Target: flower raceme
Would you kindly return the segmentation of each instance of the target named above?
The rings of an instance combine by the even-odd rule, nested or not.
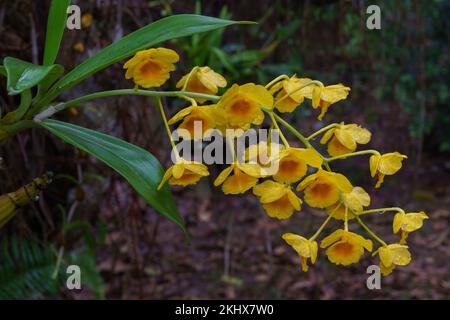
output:
[[[292,184],[297,183],[296,191],[302,192],[304,201],[311,207],[325,209],[327,213],[325,220],[310,239],[291,233],[284,233],[281,238],[296,251],[300,258],[300,264],[303,271],[309,270],[308,262],[315,264],[319,249],[316,240],[332,218],[339,223],[343,222],[344,228],[336,230],[321,240],[320,247],[332,263],[345,266],[358,262],[366,250],[372,252],[373,242],[349,230],[349,221],[359,223],[371,237],[380,244],[374,255],[379,254],[381,273],[388,275],[398,266],[410,264],[411,258],[406,242],[408,234],[421,228],[428,216],[423,212],[406,213],[398,208],[366,209],[372,203],[369,194],[361,187],[354,187],[347,177],[330,169],[329,162],[339,159],[346,159],[352,156],[372,154],[369,161],[371,177],[378,176],[377,189],[381,186],[385,175],[394,175],[401,167],[405,156],[397,152],[382,154],[374,150],[356,151],[357,147],[368,143],[372,133],[356,124],[330,124],[306,138],[293,126],[282,119],[276,112],[287,113],[294,112],[308,98],[313,108],[322,108],[318,119],[322,119],[331,105],[347,98],[350,88],[340,84],[325,86],[319,81],[303,77],[281,75],[264,86],[255,83],[233,84],[228,88],[224,77],[207,66],[193,68],[190,72],[179,79],[176,85],[180,90],[170,94],[186,100],[191,104],[180,110],[167,122],[161,101],[159,106],[176,158],[175,163],[167,169],[159,185],[158,190],[167,182],[171,185],[183,186],[195,184],[202,178],[209,175],[208,167],[199,162],[185,160],[179,156],[169,126],[176,125],[183,139],[199,139],[208,136],[208,132],[213,129],[219,130],[222,138],[233,140],[232,147],[233,160],[215,179],[214,186],[221,187],[224,194],[242,194],[251,190],[258,199],[268,216],[277,219],[288,219],[297,211],[301,210],[302,200],[294,191]],[[136,87],[160,87],[168,80],[179,58],[175,51],[163,48],[154,48],[140,51],[124,65],[126,79],[133,79]],[[363,223],[360,216],[369,212],[398,211],[393,220],[393,233],[402,232],[399,244],[387,244]],[[244,149],[243,159],[235,153],[234,139],[243,137],[248,130],[262,125],[268,118],[270,122],[269,132],[276,130],[284,144],[274,143],[271,139],[254,141]],[[279,126],[279,123],[299,140],[305,148],[291,147]],[[320,144],[327,144],[328,158],[318,152],[310,140],[323,133]],[[225,88],[223,96],[216,96],[220,88]],[[198,105],[207,101],[209,105]],[[185,138],[181,130],[188,133]]]

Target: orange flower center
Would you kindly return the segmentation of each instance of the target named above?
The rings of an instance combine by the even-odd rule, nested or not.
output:
[[[288,211],[292,208],[292,204],[291,204],[287,195],[284,195],[284,196],[277,200],[273,202],[266,204],[266,206],[270,207],[273,209],[277,209],[281,211]]]
[[[331,192],[332,188],[330,184],[321,183],[317,183],[312,187],[311,192],[313,193],[317,196],[323,198],[327,198]]]
[[[254,184],[255,178],[252,177],[246,174],[239,169],[238,168],[234,168],[233,173],[234,174],[227,179],[227,184],[231,187],[236,189],[240,189],[245,188],[246,190],[248,189]]]
[[[252,109],[252,104],[249,102],[243,99],[241,99],[234,102],[230,108],[230,109],[232,113],[238,116],[246,116]]]
[[[193,172],[188,171],[186,170],[182,176],[178,179],[172,177],[171,181],[181,184],[186,184],[195,183],[198,179],[199,181],[199,175]]]
[[[344,242],[342,243],[338,243],[333,246],[332,250],[337,254],[341,256],[347,257],[352,255],[354,250],[354,246],[348,242]]]
[[[140,70],[144,77],[151,77],[155,76],[161,72],[162,71],[162,67],[158,62],[152,61],[150,60],[143,65]]]
[[[208,93],[210,92],[207,87],[206,87],[197,79],[191,79],[188,84],[187,87],[188,91],[192,92],[203,93]]]
[[[280,164],[280,171],[283,171],[288,173],[291,172],[295,171],[298,167],[299,165],[298,161],[292,160],[282,160]]]
[[[187,130],[193,135],[194,133],[196,123],[197,121],[197,126],[202,130],[199,132],[203,133],[206,129],[204,120],[202,118],[198,117],[190,116],[192,117],[187,117],[187,118],[184,122],[182,127]]]

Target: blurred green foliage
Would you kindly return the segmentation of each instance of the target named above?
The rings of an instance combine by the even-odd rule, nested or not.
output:
[[[188,62],[183,67],[187,73],[193,66],[203,66],[208,65],[218,72],[226,75],[229,83],[241,82],[256,79],[258,82],[263,83],[270,81],[273,77],[283,73],[291,74],[299,66],[294,63],[274,64],[266,64],[263,60],[271,55],[278,46],[278,45],[291,36],[299,29],[300,23],[299,19],[295,19],[289,23],[277,25],[274,33],[270,35],[263,31],[258,24],[249,26],[245,29],[248,33],[241,34],[240,38],[235,38],[234,40],[224,39],[224,29],[217,30],[212,32],[197,34],[191,37],[178,39],[175,42],[185,56],[184,61]],[[231,13],[225,4],[221,9],[218,17],[225,19],[239,18],[236,15]],[[247,37],[263,42],[261,47],[253,48],[249,48],[246,44]],[[196,0],[195,14],[208,14],[201,11],[201,2]]]
[[[426,136],[433,142],[426,144],[426,148],[443,152],[450,151],[450,133],[447,129],[450,123],[450,113],[446,110],[449,100],[448,77],[449,64],[448,55],[449,36],[447,31],[450,27],[446,15],[450,10],[450,2],[441,0],[423,1],[414,0],[396,1],[363,1],[309,1],[295,2],[271,1],[269,7],[264,0],[251,14],[259,17],[254,25],[226,39],[223,30],[205,33],[177,40],[175,44],[185,55],[183,72],[188,72],[192,67],[206,65],[225,75],[229,83],[251,81],[266,83],[279,74],[296,74],[319,79],[327,83],[344,82],[352,87],[352,104],[361,106],[366,119],[380,122],[390,113],[391,121],[395,122],[395,117],[407,123],[411,144],[421,147]],[[381,9],[382,30],[370,30],[366,28],[366,7],[377,3]],[[230,12],[225,1],[219,13],[220,18],[247,19],[246,5],[240,4],[241,11]],[[196,1],[195,13],[212,14],[205,1],[202,10],[200,1]],[[299,113],[310,114],[303,109],[298,108]],[[400,115],[393,106],[400,106]]]
[[[68,250],[63,246],[56,248],[53,244],[46,242],[42,244],[34,240],[21,238],[14,236],[8,241],[3,242],[3,249],[0,255],[0,299],[39,299],[59,296],[60,292],[65,292],[66,280],[68,276],[65,271],[68,265],[76,265],[80,267],[82,288],[88,287],[97,299],[105,299],[104,283],[97,269],[96,262],[96,250],[105,240],[105,227],[103,222],[99,224],[97,235],[89,221],[75,221],[70,223],[65,222],[61,234],[66,240],[76,241],[80,238],[84,239],[84,245]]]

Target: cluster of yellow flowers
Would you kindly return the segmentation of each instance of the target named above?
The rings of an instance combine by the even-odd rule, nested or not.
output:
[[[320,248],[326,248],[325,254],[332,263],[346,266],[359,261],[365,250],[373,251],[373,242],[349,230],[348,222],[355,219],[380,246],[372,255],[379,254],[381,272],[387,276],[395,267],[410,264],[411,258],[406,242],[407,234],[420,228],[427,216],[424,212],[405,213],[401,208],[364,209],[370,205],[370,196],[362,187],[352,185],[345,175],[331,171],[329,163],[335,160],[361,155],[370,155],[370,172],[372,177],[378,176],[376,188],[380,187],[386,175],[393,175],[400,169],[406,156],[397,152],[381,154],[375,150],[356,151],[358,144],[367,144],[372,137],[369,131],[355,124],[333,123],[306,137],[278,115],[276,111],[281,113],[292,112],[302,104],[305,98],[311,100],[312,107],[322,109],[317,119],[322,120],[330,106],[346,98],[351,89],[341,84],[325,86],[320,81],[283,75],[276,78],[265,86],[249,83],[242,85],[234,84],[221,96],[216,96],[219,89],[228,86],[225,78],[208,67],[196,67],[177,82],[177,88],[181,88],[177,95],[189,101],[190,105],[180,111],[167,121],[160,101],[160,109],[170,138],[170,125],[179,123],[178,127],[193,133],[194,123],[201,122],[203,133],[209,129],[218,129],[225,138],[233,140],[236,136],[228,133],[227,129],[241,129],[246,132],[253,125],[261,125],[268,114],[272,127],[278,130],[283,144],[264,141],[248,147],[246,155],[257,149],[257,155],[266,154],[269,158],[264,162],[258,157],[246,162],[237,161],[235,154],[233,163],[220,173],[214,182],[214,186],[220,186],[225,194],[241,194],[251,189],[259,200],[268,216],[279,219],[288,219],[296,211],[300,211],[303,201],[295,191],[302,193],[304,201],[311,207],[325,209],[328,215],[326,219],[310,239],[288,232],[281,237],[300,255],[303,272],[308,270],[307,260],[315,264],[319,246],[316,240],[331,218],[344,221],[344,227],[321,239]],[[140,51],[124,65],[127,80],[132,78],[136,85],[144,88],[159,87],[169,79],[169,73],[175,69],[174,64],[180,59],[175,51],[163,48]],[[198,162],[185,160],[176,153],[177,160],[166,172],[159,187],[166,183],[183,186],[197,183],[202,177],[210,175],[207,166]],[[396,211],[393,224],[394,233],[402,232],[398,243],[388,244],[370,230],[361,220],[361,216],[370,212]],[[304,148],[291,147],[280,129],[279,123],[304,144]],[[327,144],[328,157],[322,156],[310,142],[321,134],[320,144]],[[274,171],[266,169],[274,163],[278,169]],[[214,104],[197,105],[211,100]],[[171,138],[172,148],[176,147]]]

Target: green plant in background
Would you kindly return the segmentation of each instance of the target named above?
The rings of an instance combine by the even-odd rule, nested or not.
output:
[[[450,151],[450,136],[446,129],[450,123],[450,116],[446,109],[450,96],[446,79],[449,61],[447,52],[448,46],[446,31],[448,27],[448,22],[445,15],[449,8],[448,2],[439,0],[431,1],[418,1],[410,0],[400,2],[380,2],[383,18],[383,26],[379,32],[370,32],[360,27],[361,15],[357,10],[349,10],[345,13],[343,26],[344,36],[348,41],[345,46],[336,49],[343,55],[357,61],[370,61],[367,72],[359,74],[361,84],[375,82],[376,88],[372,93],[373,98],[379,103],[382,110],[387,109],[386,102],[397,102],[405,116],[409,118],[409,133],[414,142],[420,157],[425,136],[433,135],[439,141],[438,148],[442,151]],[[376,108],[367,109],[368,116],[378,116],[373,114]],[[362,8],[373,2],[363,1]]]
[[[90,288],[97,299],[105,299],[105,286],[101,276],[97,269],[96,254],[97,249],[104,244],[106,235],[106,226],[104,221],[100,221],[97,228],[94,228],[88,221],[79,221],[67,222],[65,219],[61,231],[62,238],[68,238],[74,234],[78,236],[81,235],[84,240],[84,247],[74,249],[66,251],[63,246],[59,248],[58,254],[58,258],[53,276],[61,269],[66,270],[68,265],[78,265],[82,271],[81,284]]]
[[[281,73],[289,74],[294,72],[294,70],[298,70],[299,64],[293,60],[285,64],[262,64],[263,60],[272,54],[277,47],[292,36],[300,28],[300,20],[295,18],[285,25],[277,24],[273,34],[268,34],[261,30],[260,25],[248,26],[249,33],[245,36],[255,40],[268,39],[260,49],[248,49],[241,37],[236,40],[223,43],[223,29],[218,29],[213,31],[175,40],[174,43],[186,54],[186,72],[195,66],[207,65],[222,74],[227,74],[227,79],[231,82],[240,82],[250,79],[256,79],[259,83],[268,82],[277,75]],[[228,10],[227,6],[223,6],[220,11],[219,18],[224,19],[232,19],[232,13]],[[195,14],[201,14],[201,6],[200,1],[196,1]]]
[[[78,265],[82,271],[81,281],[82,285],[90,288],[97,299],[105,298],[105,290],[102,278],[96,268],[96,249],[104,243],[105,235],[104,223],[99,224],[98,232],[94,231],[92,225],[85,221],[75,221],[70,223],[64,222],[61,232],[62,238],[67,238],[75,233],[81,234],[84,239],[85,246],[75,250],[66,251],[63,246],[58,249],[53,245],[46,242],[41,244],[35,240],[23,239],[13,236],[10,241],[4,241],[0,258],[0,299],[37,299],[46,297],[57,296],[66,284],[67,275],[66,268],[70,265]]]
[[[51,245],[47,243],[41,246],[36,242],[13,237],[11,241],[3,243],[3,250],[1,254],[0,277],[0,299],[23,299],[40,298],[50,295],[57,295],[64,280],[62,273],[58,271],[54,276],[54,270],[56,262],[56,257]]]

